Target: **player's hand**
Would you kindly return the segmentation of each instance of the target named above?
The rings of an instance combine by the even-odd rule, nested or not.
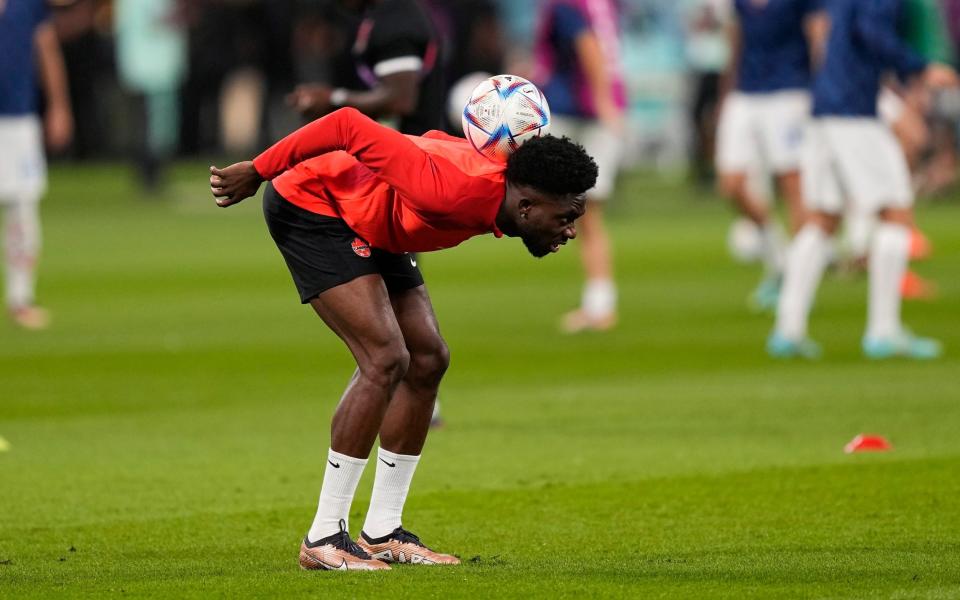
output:
[[[210,179],[211,191],[216,199],[217,206],[228,207],[256,194],[263,180],[261,176],[255,169],[252,161],[244,161],[221,169],[215,166],[210,167]]]
[[[930,63],[923,73],[923,81],[928,87],[935,88],[940,88],[955,87],[959,84],[957,72],[951,67],[945,64],[939,63]]]
[[[297,86],[286,98],[288,104],[292,106],[305,117],[312,118],[316,118],[329,112],[333,107],[330,101],[332,90],[329,86],[318,84],[306,84]]]
[[[69,107],[52,104],[47,109],[44,115],[44,134],[46,143],[49,148],[54,151],[59,151],[64,149],[70,142],[72,138],[74,125],[72,115]]]

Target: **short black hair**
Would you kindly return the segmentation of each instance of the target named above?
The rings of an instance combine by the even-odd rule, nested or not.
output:
[[[526,185],[547,193],[561,195],[569,194],[580,195],[595,186],[598,168],[595,161],[586,152],[582,146],[565,137],[548,135],[533,138],[525,142],[508,158],[505,176],[513,184]]]

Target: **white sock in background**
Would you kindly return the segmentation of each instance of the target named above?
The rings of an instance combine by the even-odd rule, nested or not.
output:
[[[404,455],[394,453],[381,448],[378,451],[377,469],[369,508],[362,531],[370,538],[378,538],[388,535],[401,525],[402,511],[420,456]]]
[[[759,229],[762,254],[767,276],[777,276],[782,274],[784,267],[786,250],[783,234],[778,224],[771,220],[758,228]]]
[[[356,489],[364,468],[369,461],[340,454],[330,448],[316,515],[307,536],[309,541],[314,542],[339,532],[341,518],[349,526],[349,512]]]
[[[808,316],[831,249],[829,239],[824,231],[816,225],[808,224],[802,228],[789,247],[787,254],[785,276],[779,299],[775,329],[782,336],[791,340],[799,340],[806,337]]]
[[[36,262],[41,241],[40,236],[39,203],[34,201],[16,201],[5,208],[4,230],[5,253],[5,285],[7,306],[14,308],[34,305],[35,297]]]
[[[617,293],[615,285],[611,279],[591,279],[586,282],[582,293],[581,306],[585,314],[591,318],[603,318],[611,315],[616,311]]]
[[[901,329],[900,311],[901,307],[901,281],[907,268],[910,236],[910,229],[904,225],[884,222],[878,225],[875,231],[869,261],[869,286],[867,336],[871,338],[885,338],[897,335]]]

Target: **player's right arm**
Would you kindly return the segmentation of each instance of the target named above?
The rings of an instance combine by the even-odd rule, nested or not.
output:
[[[34,35],[34,44],[40,78],[46,101],[46,107],[44,115],[44,133],[49,147],[55,150],[63,149],[71,140],[74,126],[69,97],[66,70],[58,38],[52,21],[48,18],[38,26]]]
[[[730,92],[736,88],[738,79],[738,73],[742,52],[742,33],[739,21],[737,15],[732,15],[728,20],[725,26],[729,50],[729,56],[727,65],[722,73],[720,78],[718,95],[721,102]]]
[[[211,189],[220,207],[229,206],[255,194],[263,180],[270,180],[300,163],[315,157],[335,151],[344,151],[351,155],[412,202],[441,200],[452,193],[432,158],[403,134],[377,123],[354,108],[343,108],[308,124],[282,139],[253,160],[234,164],[223,169],[211,167]]]

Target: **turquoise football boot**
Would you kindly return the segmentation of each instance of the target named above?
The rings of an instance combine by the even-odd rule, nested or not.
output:
[[[863,337],[862,346],[864,355],[871,360],[881,360],[898,357],[908,358],[918,360],[932,360],[938,358],[942,355],[942,345],[935,339],[916,336],[910,332],[905,330],[898,335],[887,338],[877,338]]]
[[[820,346],[815,342],[808,338],[797,340],[788,339],[777,332],[773,332],[768,338],[766,347],[769,355],[774,358],[783,359],[802,358],[808,360],[817,360],[823,355]]]
[[[771,276],[763,279],[757,287],[751,294],[749,298],[749,307],[756,312],[771,312],[775,311],[778,303],[782,281],[780,276]]]

